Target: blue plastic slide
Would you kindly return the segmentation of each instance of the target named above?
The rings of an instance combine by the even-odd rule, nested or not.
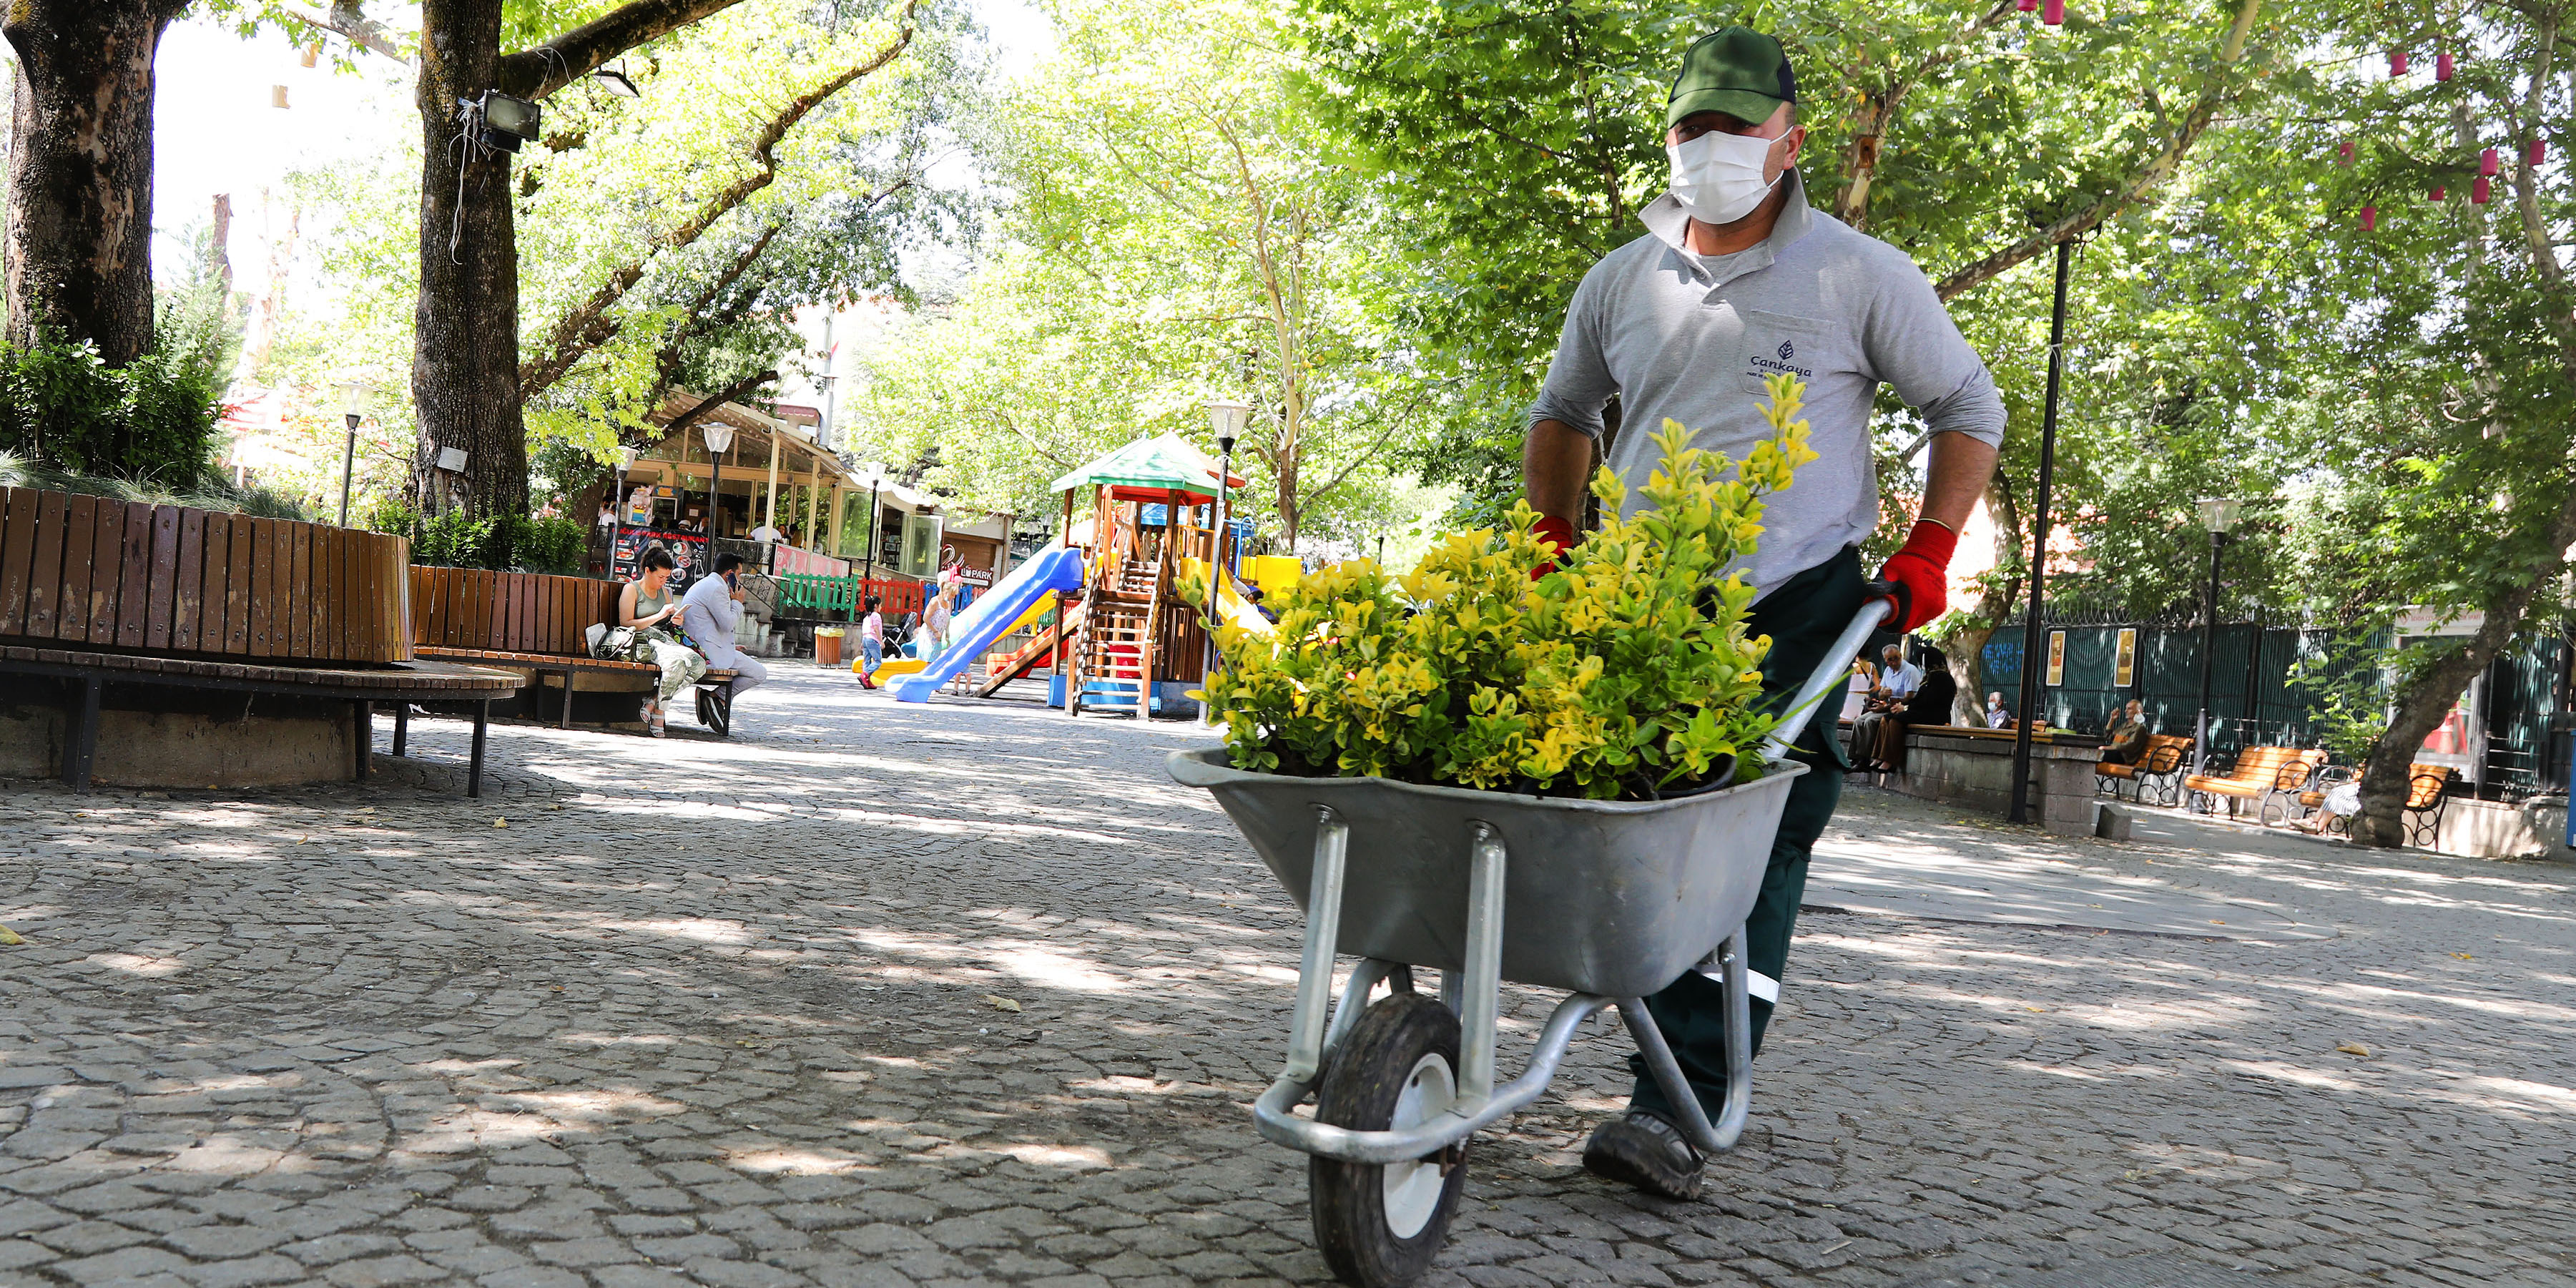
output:
[[[1084,568],[1084,551],[1053,546],[1017,568],[996,587],[977,596],[967,610],[951,622],[951,641],[936,662],[925,670],[893,679],[886,688],[897,700],[924,703],[932,692],[984,655],[1012,623],[1029,610],[1040,597],[1054,592],[1081,590]]]

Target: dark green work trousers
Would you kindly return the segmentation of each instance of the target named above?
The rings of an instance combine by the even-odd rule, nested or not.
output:
[[[1811,851],[1837,805],[1847,764],[1836,730],[1842,692],[1829,692],[1792,749],[1793,757],[1811,768],[1792,785],[1757,900],[1745,926],[1748,970],[1773,982],[1754,979],[1750,1007],[1752,1049],[1757,1054],[1774,1004],[1760,995],[1783,979],[1788,949],[1807,876]],[[1772,647],[1762,667],[1766,701],[1781,710],[1865,602],[1865,581],[1858,547],[1846,547],[1840,554],[1780,585],[1750,610],[1748,633],[1771,636]],[[1722,1110],[1726,1086],[1725,1007],[1720,982],[1693,970],[1648,999],[1648,1009],[1712,1123]],[[1669,1115],[1672,1109],[1640,1056],[1632,1053],[1632,1107]]]

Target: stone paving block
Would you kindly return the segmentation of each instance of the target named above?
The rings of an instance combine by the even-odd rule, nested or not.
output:
[[[405,1253],[342,1263],[325,1272],[324,1278],[342,1288],[389,1288],[394,1285],[428,1282],[445,1277],[438,1268]]]
[[[87,1220],[37,1231],[29,1237],[65,1256],[84,1257],[112,1249],[151,1241],[153,1235],[112,1222],[101,1220]]]
[[[161,1236],[164,1243],[191,1258],[201,1260],[241,1257],[264,1251],[288,1240],[288,1236],[282,1232],[245,1225],[208,1225],[175,1230]]]
[[[399,1246],[397,1239],[385,1235],[366,1233],[343,1233],[283,1245],[279,1251],[309,1266],[326,1266],[351,1259],[389,1251]]]
[[[478,1277],[475,1282],[483,1288],[586,1288],[587,1280],[579,1273],[551,1266],[524,1266],[492,1272]]]
[[[1006,701],[899,708],[853,692],[844,675],[785,665],[743,704],[737,740],[645,740],[497,725],[484,803],[455,799],[456,722],[416,721],[419,752],[357,786],[159,799],[0,783],[0,899],[53,909],[11,962],[0,1029],[0,1276],[82,1284],[162,1277],[222,1288],[228,1275],[503,1283],[798,1282],[873,1286],[1321,1284],[1298,1157],[1258,1142],[1242,1110],[1276,1069],[1299,915],[1212,805],[1160,776],[1165,749],[1207,744],[1198,726],[1053,717]],[[1611,1282],[1937,1288],[2146,1256],[2239,1257],[2280,1285],[2576,1283],[2576,1218],[2553,1207],[2496,1209],[2492,1195],[2546,1192],[2567,1151],[2537,1150],[2515,1087],[2566,1086],[2547,927],[2566,915],[2562,873],[2409,854],[2372,857],[2225,831],[2176,863],[2170,814],[2141,809],[2132,844],[1960,825],[1948,810],[1852,789],[1823,848],[2051,871],[2054,883],[2244,900],[2335,933],[2300,943],[2165,940],[1809,911],[1758,1070],[1753,1124],[1689,1205],[1618,1192],[1579,1171],[1582,1137],[1626,1092],[1620,1039],[1586,1035],[1548,1098],[1479,1137],[1458,1229],[1426,1287]],[[162,955],[185,969],[104,984],[96,953]],[[1501,1001],[1518,1041],[1554,999],[1515,987]],[[60,1267],[128,1254],[86,1280]],[[2383,1053],[2369,1062],[2332,1052],[2349,1039]]]
[[[622,1265],[601,1268],[590,1277],[601,1288],[690,1288],[692,1280],[680,1272],[666,1268],[635,1265]]]
[[[57,1262],[48,1269],[84,1287],[120,1281],[140,1279],[150,1275],[180,1271],[189,1265],[184,1259],[165,1249],[148,1246],[131,1246],[100,1255]]]

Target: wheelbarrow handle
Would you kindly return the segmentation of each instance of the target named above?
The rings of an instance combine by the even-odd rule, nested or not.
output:
[[[1851,666],[1870,637],[1894,613],[1893,584],[1874,581],[1867,584],[1868,598],[1827,652],[1815,670],[1797,692],[1778,725],[1764,743],[1763,755],[1766,760],[1783,759],[1830,692],[1846,684]]]

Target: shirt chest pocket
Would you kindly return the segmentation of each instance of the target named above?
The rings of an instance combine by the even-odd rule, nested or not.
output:
[[[1766,394],[1765,379],[1785,373],[1812,387],[1820,375],[1849,369],[1852,365],[1845,329],[1837,322],[1743,307],[1738,311],[1743,323],[1743,354],[1738,377],[1742,390],[1757,397]]]

